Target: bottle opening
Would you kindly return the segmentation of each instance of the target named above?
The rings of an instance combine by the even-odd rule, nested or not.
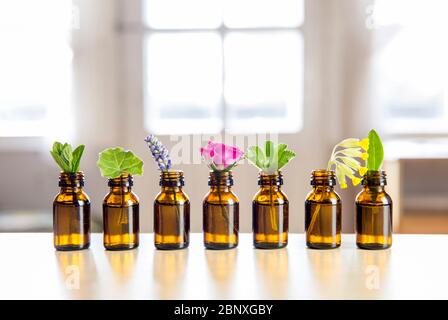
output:
[[[322,170],[317,170],[313,171],[311,175],[310,184],[313,186],[334,186],[336,185],[336,181],[335,172],[331,170],[327,170],[321,169]]]
[[[59,181],[59,187],[75,187],[79,188],[84,186],[84,172],[70,173],[61,172],[60,174]]]
[[[260,172],[258,178],[258,185],[263,186],[275,185],[278,186],[283,185],[283,177],[282,172],[278,171],[276,172],[271,174],[263,173],[265,172]]]
[[[183,171],[179,170],[171,170],[169,171],[162,171],[160,175],[160,181],[159,185],[165,187],[181,187],[185,185],[184,180]]]
[[[385,171],[367,171],[362,180],[362,185],[369,186],[383,186],[387,185],[387,176]]]
[[[209,175],[208,185],[211,186],[233,186],[233,177],[231,172],[229,171],[210,171],[210,177]]]
[[[133,186],[133,176],[130,174],[124,174],[119,177],[111,179],[109,179],[108,184],[109,187],[129,187]]]

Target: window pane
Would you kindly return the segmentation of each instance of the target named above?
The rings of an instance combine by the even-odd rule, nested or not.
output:
[[[225,99],[228,106],[227,113],[227,124],[229,131],[241,133],[252,132],[294,132],[299,130],[302,125],[303,87],[303,46],[301,33],[292,31],[250,34],[246,33],[230,33],[225,40]]]
[[[194,28],[216,28],[220,26],[222,19],[221,0],[146,0],[144,8],[144,18],[147,24],[152,28],[169,29]]]
[[[448,25],[444,14],[448,8],[446,1],[427,1],[418,0],[410,2],[398,0],[390,1],[384,1],[378,0],[374,10],[374,20],[377,25],[376,36],[378,53],[374,61],[374,68],[376,96],[386,130],[398,132],[448,131],[448,84],[446,80],[448,76],[448,44],[445,33]]]
[[[43,136],[55,131],[61,115],[68,111],[70,87],[70,66],[72,53],[68,43],[68,28],[71,16],[71,11],[70,1],[50,0],[43,0],[38,2],[30,0],[0,1],[0,136]]]
[[[224,0],[224,23],[229,27],[250,27],[295,27],[301,25],[303,22],[304,17],[303,0]]]
[[[207,33],[156,34],[150,36],[147,45],[147,84],[146,121],[147,127],[152,133],[165,134],[197,133],[206,132],[215,133],[222,130],[221,110],[222,76],[222,46],[219,34]]]

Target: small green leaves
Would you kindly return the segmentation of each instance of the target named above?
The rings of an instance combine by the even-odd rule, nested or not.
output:
[[[379,136],[376,131],[372,129],[368,134],[369,144],[368,152],[367,169],[371,171],[377,171],[380,169],[383,162],[384,156],[384,152],[382,142]]]
[[[63,144],[59,142],[54,142],[53,147],[50,153],[55,161],[63,172],[68,173],[75,173],[79,171],[80,163],[85,147],[84,145],[79,145],[73,152],[71,145],[67,143]]]
[[[266,173],[271,174],[285,166],[290,160],[297,155],[292,151],[287,149],[287,144],[282,144],[276,145],[271,141],[266,141],[263,149],[257,146],[253,146],[248,148],[246,155],[247,159],[255,166],[262,171]]]
[[[114,148],[110,148],[103,151],[99,154],[99,159],[97,163],[103,177],[109,178],[111,179],[116,178],[124,174],[141,175],[143,172],[143,161],[132,153],[131,151],[126,151],[119,147]]]
[[[247,149],[246,156],[250,162],[258,168],[263,168],[264,165],[266,161],[266,158],[263,151],[257,146],[252,146]]]

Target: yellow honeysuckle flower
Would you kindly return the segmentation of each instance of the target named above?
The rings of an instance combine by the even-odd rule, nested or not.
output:
[[[358,144],[363,150],[367,151],[369,147],[369,139],[367,138],[362,139],[361,142],[360,140]]]
[[[355,178],[352,178],[352,184],[355,186],[357,186],[359,183],[360,185],[361,179],[357,177],[353,177]]]
[[[340,187],[343,189],[346,189],[348,187],[347,183],[343,182],[344,183],[340,183]]]
[[[355,138],[349,138],[342,141],[338,144],[337,145],[338,147],[349,148],[357,147],[359,144],[359,139]]]
[[[363,160],[367,160],[368,158],[368,153],[363,153],[362,152],[361,157]]]
[[[368,170],[366,167],[362,167],[360,168],[359,169],[359,174],[362,176],[364,176]]]

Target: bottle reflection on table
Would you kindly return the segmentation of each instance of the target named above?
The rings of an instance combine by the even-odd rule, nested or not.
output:
[[[90,250],[82,250],[80,251],[56,251],[55,255],[59,269],[60,275],[62,282],[62,292],[72,299],[87,299],[96,297],[97,270],[93,255]]]
[[[267,299],[285,299],[288,297],[289,269],[289,260],[288,251],[287,247],[282,249],[272,250],[254,250],[255,254],[255,266],[258,278],[264,281],[259,281],[259,285],[263,287],[263,291],[268,293],[270,295],[265,297]]]
[[[153,277],[157,285],[158,290],[157,294],[160,299],[176,299],[181,297],[184,289],[184,283],[189,251],[184,249],[182,250],[155,250],[154,253]]]
[[[234,278],[237,261],[238,249],[232,249],[230,250],[205,250],[205,254],[208,270],[210,274],[212,279],[214,280],[213,285],[215,286],[216,290],[223,299],[231,298],[230,293],[232,285],[232,282]]]

